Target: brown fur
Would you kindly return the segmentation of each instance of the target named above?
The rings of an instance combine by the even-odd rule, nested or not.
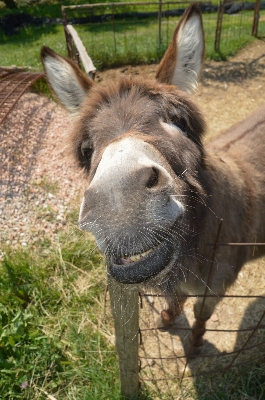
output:
[[[88,177],[90,183],[93,177],[104,150],[109,144],[128,135],[133,131],[144,140],[152,144],[162,155],[176,174],[180,174],[186,167],[194,169],[194,175],[190,174],[187,178],[188,183],[193,189],[194,195],[198,196],[194,201],[193,207],[197,208],[196,217],[196,226],[200,233],[194,262],[193,271],[199,268],[202,279],[207,280],[208,268],[205,267],[205,262],[198,261],[198,254],[201,260],[211,260],[212,248],[206,245],[214,242],[220,218],[224,219],[220,242],[265,242],[264,228],[265,224],[265,207],[264,203],[265,183],[265,141],[264,137],[265,127],[265,106],[244,121],[232,127],[203,149],[201,139],[205,125],[201,115],[188,96],[171,86],[167,86],[137,78],[123,78],[117,86],[96,89],[90,93],[72,137],[73,147],[80,165],[84,167],[84,161],[79,150],[81,143],[89,138],[95,151]],[[216,258],[219,262],[216,266],[211,287],[214,293],[222,294],[234,281],[242,265],[252,257],[253,248],[247,247],[219,247]],[[156,128],[157,120],[152,121],[152,114],[159,112],[159,116],[166,121],[173,118],[168,114],[171,109],[183,109],[188,117],[189,135],[194,144],[190,148],[191,153],[184,161],[181,157],[181,143],[172,144],[172,139],[167,137]],[[254,250],[254,257],[262,256],[264,252],[261,248]],[[211,312],[205,307],[203,320],[210,318]],[[170,321],[180,312],[169,308],[172,317]],[[197,201],[205,201],[205,206],[198,208]],[[185,264],[190,269],[190,253]],[[145,111],[150,108],[150,117]],[[186,164],[190,156],[190,165]],[[175,148],[178,152],[176,158]]]
[[[88,181],[88,188],[85,193],[81,214],[81,226],[85,229],[97,221],[95,231],[100,243],[105,243],[105,253],[110,267],[117,264],[122,271],[130,271],[130,266],[125,268],[123,262],[126,255],[133,256],[151,249],[155,252],[160,245],[169,242],[173,247],[170,261],[161,271],[144,277],[145,284],[168,295],[168,309],[161,312],[163,326],[171,325],[181,312],[187,293],[204,294],[212,255],[212,247],[208,245],[215,241],[220,218],[224,221],[219,242],[265,242],[265,105],[241,122],[235,125],[204,147],[201,141],[206,127],[203,117],[188,95],[170,84],[177,58],[177,39],[182,25],[195,13],[201,22],[197,5],[188,9],[174,35],[173,40],[158,69],[157,78],[160,82],[150,81],[139,78],[121,78],[117,84],[110,84],[106,87],[93,86],[71,61],[72,72],[77,75],[82,91],[90,88],[86,98],[79,105],[80,115],[70,139],[72,151],[80,167],[86,170]],[[92,184],[104,152],[111,145],[126,138],[136,138],[142,144],[147,144],[157,165],[159,159],[160,175],[151,168],[144,167],[130,171],[123,178],[124,184],[116,187],[104,179],[100,187]],[[218,246],[208,290],[217,295],[222,295],[235,280],[244,263],[254,257],[265,255],[265,248]],[[211,315],[220,297],[207,297],[202,310],[202,299],[198,298],[194,310],[196,320],[191,341],[194,346],[201,345],[206,321]],[[171,221],[166,212],[170,196],[181,198],[185,209],[181,218]],[[60,56],[45,47],[42,54],[44,65],[46,56],[56,57],[60,61]],[[172,124],[177,128],[173,135],[165,129],[163,123]],[[150,234],[147,241],[140,235],[148,225]],[[63,93],[65,85],[57,86],[58,93]],[[168,181],[163,180],[163,170],[167,172]],[[66,71],[63,57],[62,70]],[[76,87],[76,99],[80,98]]]
[[[182,118],[178,110],[182,110],[187,117],[187,121],[182,121],[187,127],[191,139],[198,146],[200,151],[202,151],[201,139],[205,129],[205,122],[199,110],[191,100],[189,95],[179,91],[174,86],[166,86],[162,84],[146,80],[141,77],[122,77],[117,84],[109,84],[104,87],[96,87],[92,88],[88,95],[87,99],[83,106],[80,117],[70,139],[72,149],[80,167],[87,169],[86,162],[80,151],[81,145],[84,141],[91,140],[91,145],[95,150],[91,173],[89,175],[89,179],[93,178],[93,171],[95,171],[100,160],[100,155],[109,144],[115,140],[119,140],[123,135],[132,130],[146,135],[145,140],[149,142],[153,142],[157,144],[160,137],[161,151],[165,157],[172,159],[174,154],[167,154],[171,145],[166,143],[164,134],[157,131],[156,123],[159,117],[167,122],[174,120],[178,125]],[[156,114],[156,120],[152,115]]]

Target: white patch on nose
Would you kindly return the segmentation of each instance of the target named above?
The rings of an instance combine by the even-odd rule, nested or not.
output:
[[[101,179],[121,180],[123,178],[134,173],[138,169],[144,166],[156,167],[167,176],[170,181],[172,178],[168,171],[161,165],[161,159],[157,153],[150,144],[136,138],[129,137],[113,143],[105,149],[95,175],[90,185],[96,184]]]
[[[187,134],[184,132],[178,127],[175,124],[171,123],[167,123],[160,120],[160,123],[163,128],[164,129],[173,137],[175,137],[177,133],[181,133],[185,136],[187,137]]]
[[[90,184],[90,188],[93,188],[94,194],[100,200],[102,192],[105,197],[109,199],[109,207],[115,206],[116,209],[128,206],[129,202],[125,199],[132,197],[139,190],[144,190],[146,187],[141,180],[140,172],[146,173],[146,170],[151,172],[155,168],[159,172],[160,182],[163,182],[162,187],[169,193],[169,204],[165,199],[165,203],[159,201],[155,201],[151,194],[149,198],[149,205],[146,210],[151,219],[154,218],[154,212],[157,212],[156,219],[163,215],[163,219],[173,222],[185,213],[185,207],[183,203],[178,200],[178,196],[174,194],[175,188],[179,191],[176,185],[178,181],[176,176],[170,171],[166,161],[162,155],[150,144],[131,136],[111,144],[105,149],[95,174]],[[80,209],[80,218],[81,220],[86,206],[84,199]],[[112,205],[112,200],[116,203]]]

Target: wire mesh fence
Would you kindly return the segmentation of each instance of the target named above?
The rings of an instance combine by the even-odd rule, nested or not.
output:
[[[253,32],[256,36],[260,38],[264,38],[265,36],[265,3],[263,2],[259,4],[259,8],[257,12],[257,28],[256,32]],[[255,14],[254,17],[255,19]],[[257,4],[257,1],[256,2]]]
[[[140,369],[140,382],[150,382],[159,387],[158,381],[174,381],[206,374],[215,374],[243,364],[265,356],[265,338],[264,334],[265,326],[265,313],[264,309],[265,301],[265,296],[252,296],[232,295],[224,296],[213,317],[209,320],[204,338],[204,344],[201,349],[196,348],[192,352],[189,340],[192,331],[194,298],[190,297],[186,304],[183,312],[171,328],[165,331],[156,327],[158,316],[164,305],[164,298],[150,295],[142,295],[142,301],[143,307],[140,314],[141,318],[140,322],[141,340],[139,353]]]
[[[247,246],[252,249],[252,254],[264,248],[265,243],[220,243],[219,239],[222,226],[221,220],[214,244],[209,244],[213,249],[212,258],[204,294],[195,293],[185,296],[187,298],[181,314],[167,327],[161,325],[161,311],[166,308],[169,300],[167,294],[147,291],[142,287],[139,293],[139,301],[129,286],[121,285],[118,289],[112,290],[111,294],[115,297],[116,290],[116,305],[112,302],[112,308],[114,320],[119,319],[118,324],[122,326],[122,335],[116,324],[116,343],[123,349],[125,337],[127,350],[126,365],[128,358],[134,358],[134,363],[130,361],[130,366],[135,365],[138,357],[139,373],[139,380],[142,387],[150,389],[161,398],[174,398],[175,389],[187,378],[214,375],[227,372],[232,368],[237,368],[249,363],[255,363],[265,358],[265,294],[264,290],[265,278],[261,273],[264,259],[248,263],[239,273],[236,283],[224,294],[216,294],[211,291],[211,277],[216,266],[215,255],[219,247],[228,246],[235,248]],[[194,305],[198,298],[202,298],[202,307],[208,297],[217,299],[217,305],[213,314],[207,322],[203,347],[194,347],[191,339],[194,332]],[[122,386],[126,387],[132,368],[129,370],[120,357],[120,365]],[[137,324],[139,324],[138,336],[139,340],[138,355],[135,340],[137,333]],[[138,308],[139,303],[139,316],[132,312],[133,307]],[[122,301],[122,307],[117,306]],[[123,311],[117,314],[118,309]],[[130,349],[131,343],[134,349]],[[128,375],[124,374],[127,369]]]
[[[63,12],[67,13],[67,21],[74,24],[76,29],[86,48],[88,53],[98,67],[108,67],[121,65],[131,63],[133,64],[158,62],[164,53],[171,39],[174,30],[185,10],[191,2],[161,2],[114,3],[96,4],[87,5],[87,8],[63,8]],[[206,30],[206,40],[213,41],[215,31],[209,28],[215,26],[215,18],[210,14],[205,14],[204,19],[209,29]],[[206,9],[206,3],[199,3]],[[212,36],[207,40],[208,35]],[[81,18],[81,9],[83,13]],[[80,24],[81,21],[86,24]]]
[[[158,62],[164,53],[172,37],[173,32],[185,10],[191,2],[160,1],[154,2],[101,3],[78,6],[62,6],[64,23],[73,23],[88,53],[98,68],[118,66],[126,64],[147,63]],[[219,5],[208,2],[199,2],[203,17],[207,55],[211,57],[215,53],[219,53],[219,57],[229,56],[251,40],[251,36],[254,14],[255,3],[250,0],[244,2],[238,0],[231,2],[220,1]],[[258,27],[258,35],[262,35],[265,21],[262,2]]]
[[[227,49],[228,54],[233,52],[235,47],[240,48],[251,40],[251,35],[253,32],[254,14],[255,2],[248,0],[243,2],[239,0],[231,1],[220,1],[218,10],[216,26],[215,50],[221,52],[225,49]]]

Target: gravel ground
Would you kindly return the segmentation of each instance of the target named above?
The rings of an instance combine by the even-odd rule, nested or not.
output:
[[[46,233],[54,240],[65,224],[66,215],[69,211],[69,203],[73,204],[77,192],[80,192],[78,182],[81,186],[80,173],[75,170],[74,166],[67,156],[66,138],[71,127],[71,123],[66,112],[59,106],[44,97],[31,93],[27,93],[20,100],[0,130],[1,151],[0,204],[0,242],[10,244],[16,247],[20,245],[25,246],[29,243],[44,238]]]

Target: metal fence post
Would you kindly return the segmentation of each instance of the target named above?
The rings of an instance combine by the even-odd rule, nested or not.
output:
[[[116,282],[113,278],[109,277],[108,284],[112,313],[114,320],[116,348],[118,354],[119,362],[121,389],[122,396],[126,399],[136,399],[139,391],[139,376],[138,353],[139,312],[139,289],[130,285],[124,285]]]

